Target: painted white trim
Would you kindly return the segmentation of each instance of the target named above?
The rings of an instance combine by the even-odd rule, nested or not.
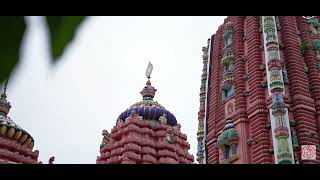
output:
[[[272,96],[270,85],[270,73],[268,69],[268,54],[266,44],[266,34],[264,31],[264,22],[265,16],[262,16],[262,27],[263,31],[264,51],[266,68],[267,80],[267,84],[268,92],[269,96]],[[274,130],[276,127],[275,123],[276,119],[275,118],[272,114],[272,112],[271,105],[268,110],[271,123],[271,127],[273,144],[274,153],[275,163],[278,164],[277,153],[278,149],[277,140],[275,137]],[[289,132],[288,143],[289,148],[292,155],[292,160],[293,164],[295,164],[293,150],[292,142],[290,125],[289,120],[288,112],[288,108],[285,108],[285,115],[284,113],[285,124],[288,129]],[[281,56],[280,55],[280,51],[278,37],[278,31],[276,27],[276,25],[275,16],[272,16],[275,30],[276,41],[278,44],[278,56],[280,61]],[[278,70],[280,71],[281,80],[283,84],[284,91],[283,92],[283,96],[285,93],[285,86],[283,80],[283,76],[282,69]]]
[[[207,68],[207,72],[206,87],[205,100],[205,104],[204,121],[204,139],[203,137],[204,145],[204,153],[203,164],[206,164],[207,162],[207,145],[206,141],[207,135],[207,104],[208,95],[209,85],[210,67],[211,57],[211,49],[212,37],[211,35],[208,51],[208,55]]]

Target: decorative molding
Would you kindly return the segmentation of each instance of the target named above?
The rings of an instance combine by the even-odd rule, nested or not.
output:
[[[268,86],[269,94],[272,98],[272,103],[270,112],[271,126],[273,142],[275,162],[279,164],[294,164],[293,150],[292,143],[290,128],[288,117],[288,109],[285,104],[283,98],[285,92],[284,85],[284,80],[286,73],[282,71],[283,67],[280,62],[280,54],[279,50],[284,49],[286,46],[283,44],[279,43],[277,32],[277,21],[275,16],[262,16],[264,45],[266,51],[264,52],[268,71],[267,72],[267,82]]]

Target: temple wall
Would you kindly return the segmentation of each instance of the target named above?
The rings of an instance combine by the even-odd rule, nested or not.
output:
[[[101,149],[101,156],[98,157],[97,164],[189,164],[193,163],[194,159],[192,155],[187,152],[190,148],[190,144],[186,142],[187,138],[186,135],[182,133],[177,129],[173,129],[172,136],[173,143],[167,142],[167,135],[168,125],[162,124],[157,124],[151,125],[148,121],[139,119],[139,117],[128,117],[124,123],[119,124],[112,129],[111,134],[112,140]]]
[[[207,155],[207,163],[212,164],[220,163],[219,149],[214,146],[223,129],[227,118],[232,119],[234,125],[240,136],[238,147],[239,159],[231,163],[251,163],[255,164],[272,163],[276,163],[277,159],[274,155],[275,154],[274,145],[276,141],[273,141],[272,128],[274,121],[271,108],[273,101],[268,88],[270,76],[265,56],[266,48],[264,44],[262,21],[261,16],[230,16],[225,19],[224,24],[220,26],[215,34],[211,38],[210,60],[210,64],[208,78],[209,81],[207,95],[207,115],[206,119],[207,125],[206,145]],[[287,106],[284,118],[289,130],[289,135],[288,142],[294,157],[294,163],[319,163],[319,131],[320,119],[319,115],[320,105],[320,53],[315,48],[309,47],[302,54],[301,44],[306,41],[316,41],[320,39],[319,32],[318,36],[312,35],[312,30],[315,31],[307,20],[299,16],[280,16],[275,18],[279,48],[279,59],[281,63],[281,74],[280,76],[284,83],[283,88],[283,102]],[[223,70],[224,66],[222,62],[224,57],[225,43],[224,35],[225,31],[225,27],[230,21],[233,25],[232,40],[232,44],[234,51],[234,67],[233,76],[234,94],[226,99],[222,98],[223,74]],[[317,145],[317,161],[312,161],[301,160],[301,153],[300,149],[301,145]],[[229,116],[226,109],[231,106],[235,108]]]
[[[32,151],[31,149],[16,142],[15,141],[0,137],[0,163],[7,164],[37,164],[38,162],[38,157],[39,153],[36,149],[36,151]]]

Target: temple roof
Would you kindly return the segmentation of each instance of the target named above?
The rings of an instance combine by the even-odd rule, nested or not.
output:
[[[174,126],[178,123],[175,117],[171,112],[167,110],[156,101],[153,100],[154,97],[157,90],[151,84],[150,79],[150,75],[152,71],[152,65],[150,62],[146,73],[148,80],[146,83],[146,85],[141,92],[140,92],[143,98],[142,101],[140,101],[130,106],[130,107],[120,114],[117,120],[125,121],[126,119],[131,113],[133,111],[135,112],[145,120],[159,120],[160,115],[161,116],[165,116],[167,120],[167,124]]]
[[[34,141],[31,135],[14,122],[8,115],[11,106],[10,102],[7,101],[6,86],[5,84],[4,92],[1,94],[0,101],[0,136],[10,139],[15,140],[20,143],[20,144],[25,145],[29,148],[32,149],[34,144]]]
[[[216,146],[218,147],[229,144],[230,143],[234,141],[240,140],[239,139],[239,134],[235,128],[231,119],[228,119],[226,122],[225,126],[222,132],[219,136],[217,140]]]

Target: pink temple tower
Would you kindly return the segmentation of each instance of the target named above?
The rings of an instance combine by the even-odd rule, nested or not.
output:
[[[111,133],[103,129],[102,135],[104,136],[100,149],[101,154],[96,161],[97,164],[191,164],[194,160],[193,156],[188,151],[190,146],[187,140],[187,136],[180,131],[180,125],[173,114],[167,110],[156,101],[153,100],[156,90],[151,84],[150,77],[153,67],[150,62],[146,72],[148,80],[142,91],[140,92],[143,98],[142,101],[136,103],[131,106],[125,111],[121,113],[117,120],[116,125],[111,131]]]
[[[17,125],[8,115],[11,106],[10,102],[7,101],[7,97],[6,90],[7,83],[6,82],[4,91],[0,98],[0,164],[38,164],[38,159],[39,151],[37,150],[33,151],[34,144],[34,140],[30,134],[26,131]]]
[[[204,47],[203,64],[204,62],[200,98],[200,102],[198,138],[198,162],[214,164],[232,163],[237,164],[314,164],[320,163],[319,139],[320,115],[320,21],[319,15],[308,19],[302,16],[229,16],[210,39],[208,45]],[[301,150],[303,145],[310,145],[314,147],[315,160],[303,159]]]

